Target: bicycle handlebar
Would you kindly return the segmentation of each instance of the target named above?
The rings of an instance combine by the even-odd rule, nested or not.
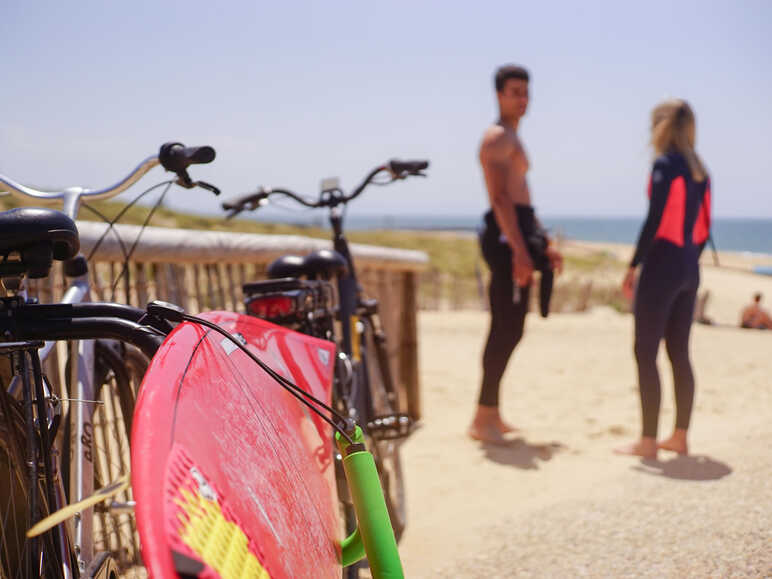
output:
[[[6,338],[21,340],[37,339],[49,340],[98,339],[104,338],[120,340],[138,346],[150,359],[172,327],[167,323],[153,318],[147,315],[147,311],[122,305],[107,303],[69,304],[28,304],[8,309],[7,301],[20,298],[7,298],[3,304],[9,314],[0,318],[0,332]]]
[[[180,143],[165,143],[157,155],[147,157],[128,175],[112,186],[96,190],[79,187],[71,187],[58,191],[44,191],[20,184],[0,173],[0,191],[4,189],[13,196],[23,199],[28,198],[46,201],[63,200],[65,213],[74,219],[76,215],[79,200],[83,198],[98,200],[111,198],[125,191],[159,163],[163,164],[164,168],[177,174],[181,185],[190,188],[198,185],[219,194],[219,190],[208,183],[200,182],[193,182],[187,174],[186,169],[190,164],[211,162],[215,156],[214,148],[208,146],[186,148]]]
[[[339,189],[328,190],[322,191],[317,201],[309,201],[296,193],[285,189],[260,187],[257,192],[245,194],[230,201],[222,203],[222,208],[228,212],[226,219],[232,218],[244,210],[255,210],[265,202],[271,195],[278,194],[284,195],[309,208],[334,207],[340,204],[345,204],[360,195],[373,180],[375,176],[383,171],[388,171],[392,178],[391,182],[411,176],[426,176],[423,172],[429,165],[429,161],[421,160],[402,161],[393,159],[384,165],[380,165],[371,171],[359,186],[355,188],[351,194],[346,195]]]
[[[198,185],[210,190],[219,196],[220,190],[206,183],[199,181],[194,183],[187,172],[187,168],[193,164],[206,164],[212,162],[216,155],[215,150],[211,146],[185,147],[182,143],[176,142],[168,142],[161,146],[158,157],[160,164],[168,171],[176,173],[179,178],[179,184],[187,188],[192,188]]]
[[[160,163],[157,156],[151,156],[142,161],[129,175],[117,183],[107,188],[96,190],[91,190],[80,187],[72,187],[59,191],[41,191],[17,183],[4,175],[0,175],[0,182],[6,186],[6,191],[17,197],[48,200],[63,199],[68,195],[74,194],[92,199],[107,199],[120,193],[132,185],[150,170]]]
[[[189,147],[185,147],[182,143],[176,142],[169,142],[161,146],[158,158],[163,167],[169,171],[178,172],[184,170],[192,164],[206,164],[212,162],[216,155],[215,150],[211,146]]]

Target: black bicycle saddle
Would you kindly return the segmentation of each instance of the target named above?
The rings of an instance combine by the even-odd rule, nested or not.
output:
[[[0,264],[0,274],[7,275],[25,274],[32,278],[38,278],[47,276],[53,260],[67,260],[75,256],[80,248],[78,231],[74,221],[60,211],[49,209],[24,207],[0,212],[0,256],[3,260]],[[6,258],[12,253],[19,253],[20,260],[10,261]]]

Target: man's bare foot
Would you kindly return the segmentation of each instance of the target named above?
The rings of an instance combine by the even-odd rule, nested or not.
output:
[[[498,407],[479,405],[472,423],[468,431],[469,436],[474,439],[495,444],[507,444],[509,441],[503,435],[517,430],[514,426],[510,425],[503,421],[499,413]]]
[[[469,428],[468,435],[473,439],[485,443],[501,445],[506,445],[510,442],[503,436],[496,426],[488,424],[489,425],[477,425],[473,423]]]
[[[675,452],[681,455],[688,455],[688,446],[686,436],[686,430],[682,429],[676,429],[673,433],[671,437],[658,443],[657,447],[661,449]]]
[[[643,437],[637,442],[621,447],[615,448],[614,451],[617,454],[629,455],[652,459],[656,459],[657,455],[657,448],[656,439],[649,437]]]

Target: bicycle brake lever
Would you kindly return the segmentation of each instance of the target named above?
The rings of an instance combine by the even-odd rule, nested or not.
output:
[[[146,309],[147,315],[160,319],[172,322],[179,322],[183,321],[185,314],[185,310],[177,305],[159,300],[155,300],[146,305]]]
[[[248,209],[252,211],[269,204],[269,196],[270,190],[263,190],[257,195],[248,201],[243,207],[247,207]]]
[[[212,192],[216,195],[220,195],[221,191],[216,187],[206,182],[202,181],[197,181],[193,184],[195,185],[208,190]]]
[[[176,181],[176,184],[184,188],[191,189],[195,187],[195,183],[192,180],[187,172],[188,171],[184,169],[176,173],[178,178]]]

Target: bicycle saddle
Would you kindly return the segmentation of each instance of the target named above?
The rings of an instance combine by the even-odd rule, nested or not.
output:
[[[74,257],[80,248],[78,232],[74,221],[64,214],[56,210],[39,208],[29,208],[25,207],[0,212],[0,259],[0,275],[13,275],[26,274],[31,278],[47,277],[53,259],[63,261]],[[17,261],[8,261],[8,255],[13,252],[18,252],[22,258]]]
[[[296,255],[287,255],[277,258],[268,265],[267,270],[268,277],[273,279],[299,277],[304,274],[304,258]]]
[[[304,261],[308,277],[313,279],[318,275],[324,279],[343,274],[347,271],[347,266],[345,258],[339,253],[335,251],[326,249],[322,249],[313,252],[305,257]]]
[[[347,268],[345,259],[340,253],[330,250],[325,249],[315,251],[304,257],[293,255],[282,256],[270,263],[267,269],[268,276],[273,279],[305,276],[311,279],[316,279],[318,275],[325,279],[345,272]]]

